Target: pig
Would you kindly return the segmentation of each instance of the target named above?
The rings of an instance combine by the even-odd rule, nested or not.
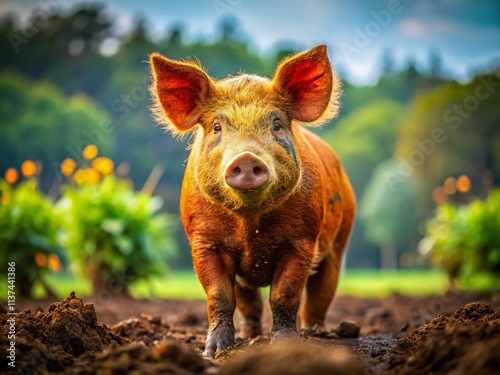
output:
[[[220,80],[212,79],[197,62],[171,60],[157,53],[151,53],[153,113],[156,119],[175,135],[194,133],[181,190],[180,205],[181,220],[190,244],[195,272],[206,293],[209,326],[204,355],[213,357],[217,352],[233,345],[235,336],[234,313],[237,309],[242,317],[241,336],[251,338],[262,334],[261,319],[263,304],[259,288],[270,285],[269,301],[272,313],[271,342],[294,340],[298,335],[297,314],[302,328],[324,324],[325,316],[335,292],[343,254],[354,222],[356,202],[351,184],[334,151],[318,136],[306,128],[320,125],[336,117],[339,109],[340,83],[329,61],[326,46],[321,45],[287,58],[280,63],[272,79],[243,73]],[[301,306],[301,296],[305,290],[305,296]]]

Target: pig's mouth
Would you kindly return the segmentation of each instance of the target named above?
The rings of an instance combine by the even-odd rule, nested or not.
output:
[[[268,187],[269,183],[268,181],[265,185],[257,189],[241,189],[243,190],[236,189],[232,189],[242,200],[247,201],[255,201],[261,199],[267,190],[266,188]]]

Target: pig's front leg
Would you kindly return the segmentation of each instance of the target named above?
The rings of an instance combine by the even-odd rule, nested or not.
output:
[[[203,355],[213,357],[217,351],[222,350],[235,344],[234,343],[235,329],[233,319],[236,304],[235,301],[233,279],[228,273],[228,269],[220,255],[212,249],[193,252],[194,266],[199,279],[207,295],[207,307],[209,326],[205,348]]]
[[[308,258],[307,254],[300,254],[292,249],[281,257],[278,263],[274,274],[270,292],[270,302],[272,313],[273,322],[271,336],[272,341],[279,341],[298,338],[297,323],[297,314],[300,303],[301,295],[306,283],[310,269],[312,256]],[[311,250],[314,251],[314,244]]]

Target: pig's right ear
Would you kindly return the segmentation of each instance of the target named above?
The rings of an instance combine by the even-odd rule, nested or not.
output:
[[[273,80],[273,88],[280,93],[288,105],[288,112],[292,118],[310,126],[317,126],[336,117],[339,107],[340,83],[331,66],[327,53],[326,46],[320,45],[309,50],[295,55],[281,62],[278,67]]]
[[[177,134],[189,131],[199,121],[201,114],[199,106],[208,96],[214,85],[213,82],[203,70],[194,63],[190,62],[182,62],[174,61],[164,57],[154,52],[150,57],[154,81],[151,87],[151,92],[156,101],[153,107],[153,113],[158,122],[165,124],[167,129]]]

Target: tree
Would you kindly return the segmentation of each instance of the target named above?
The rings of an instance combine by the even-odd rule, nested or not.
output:
[[[67,157],[80,158],[82,149],[90,143],[97,143],[102,152],[108,153],[113,143],[108,126],[109,115],[87,97],[83,95],[76,95],[68,98],[59,89],[49,82],[43,81],[32,83],[25,78],[13,72],[0,73],[0,112],[2,116],[2,137],[0,137],[0,160],[2,160],[0,171],[2,175],[8,167],[19,167],[24,160],[33,159],[40,162],[48,173],[44,174],[44,187],[48,188],[59,175],[60,178],[58,163]]]
[[[401,126],[396,152],[397,158],[405,166],[403,175],[412,176],[422,188],[421,202],[428,208],[432,207],[431,193],[434,188],[441,185],[448,176],[458,176],[464,174],[472,179],[472,194],[479,194],[483,193],[482,177],[485,170],[496,176],[500,175],[500,109],[500,91],[495,89],[500,84],[500,76],[493,74],[477,77],[467,85],[454,82],[445,84],[438,88],[415,97]]]
[[[418,237],[418,226],[423,217],[415,199],[418,193],[416,185],[409,179],[398,178],[398,164],[393,159],[389,159],[379,165],[375,171],[372,178],[366,187],[366,191],[360,203],[358,213],[359,218],[365,225],[367,238],[372,242],[380,246],[381,252],[381,262],[382,268],[397,268],[398,260],[398,254],[403,250],[415,249]]]
[[[13,27],[13,22],[5,21],[0,26],[0,51],[4,52],[0,61],[0,69],[15,69],[30,78],[38,80],[42,78],[50,80],[69,94],[83,92],[93,97],[98,96],[106,87],[107,79],[111,74],[112,67],[109,59],[102,56],[99,52],[100,45],[111,33],[111,19],[104,13],[102,5],[83,5],[65,14],[55,11],[40,15],[35,12],[25,26],[21,28]]]
[[[336,126],[323,134],[324,139],[332,146],[339,156],[353,185],[358,197],[362,197],[364,189],[377,165],[381,162],[391,157],[397,137],[397,130],[403,115],[403,110],[401,106],[393,101],[385,99],[379,99],[372,101],[340,120]]]
[[[397,129],[403,115],[403,108],[397,103],[387,99],[376,99],[368,103],[344,117],[330,130],[325,130],[322,137],[332,146],[339,156],[342,163],[345,168],[356,193],[358,201],[363,199],[365,188],[378,164],[392,156],[397,136]],[[369,242],[365,236],[365,222],[357,222],[351,236],[347,261],[349,265],[352,260],[359,267],[372,267],[379,264],[376,247]]]

